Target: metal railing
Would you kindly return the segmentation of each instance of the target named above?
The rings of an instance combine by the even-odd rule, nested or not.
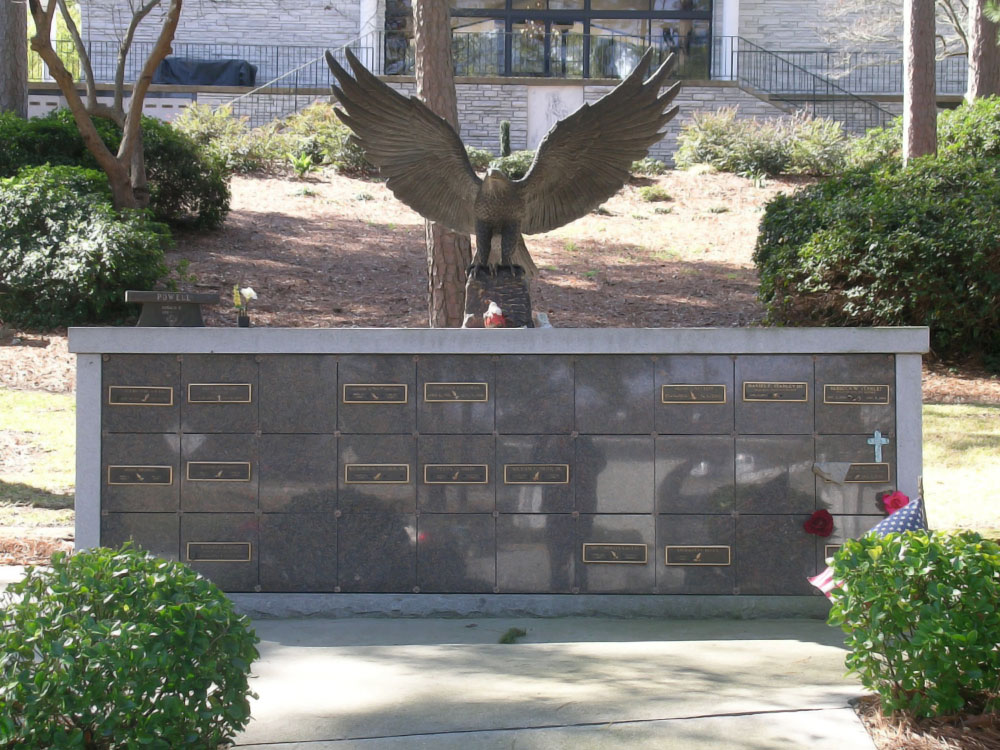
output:
[[[823,77],[775,53],[739,37],[717,37],[713,42],[713,77],[734,79],[741,88],[767,95],[769,99],[778,101],[797,111],[806,113],[811,116],[832,119],[842,123],[847,132],[859,134],[871,128],[883,126],[894,117],[893,113],[873,102],[848,91],[830,79]]]

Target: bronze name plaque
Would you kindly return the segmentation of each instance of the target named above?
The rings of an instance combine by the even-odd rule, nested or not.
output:
[[[241,404],[252,402],[252,384],[240,383],[193,383],[188,385],[188,395],[187,399],[189,403]]]
[[[849,467],[844,481],[848,483],[888,483],[890,480],[890,465],[887,463],[852,463]]]
[[[345,483],[350,484],[407,484],[410,479],[410,468],[408,464],[345,464]]]
[[[673,384],[661,386],[661,404],[726,404],[726,385],[698,384]]]
[[[504,464],[504,484],[523,484],[534,485],[555,484],[560,485],[569,483],[569,472],[570,468],[568,464]]]
[[[841,384],[829,384],[824,386],[824,404],[843,405],[868,404],[889,404],[889,385]]]
[[[731,566],[731,547],[724,545],[714,545],[700,546],[685,545],[681,546],[665,546],[665,563],[669,566]]]
[[[188,542],[186,550],[187,561],[192,562],[251,562],[251,543],[247,542]]]
[[[808,384],[803,382],[775,382],[747,381],[743,384],[743,401],[752,402],[808,402]]]
[[[585,563],[625,564],[647,564],[647,544],[623,543],[616,544],[602,543],[583,543],[582,560]]]
[[[488,384],[483,382],[429,382],[424,384],[424,401],[433,403],[442,402],[488,402]]]
[[[487,484],[489,477],[488,466],[476,464],[424,464],[424,484]]]
[[[173,406],[173,399],[174,391],[172,387],[149,386],[109,386],[108,399],[108,404],[118,406]]]
[[[249,482],[251,478],[251,462],[187,462],[187,480],[192,481],[222,481]]]
[[[108,469],[107,484],[112,485],[161,485],[166,486],[172,484],[172,466],[132,466],[110,465]]]
[[[832,557],[840,549],[842,545],[838,544],[827,544],[824,548],[824,557],[827,558]]]
[[[404,384],[343,384],[343,403],[348,404],[405,404],[408,400],[408,386]]]

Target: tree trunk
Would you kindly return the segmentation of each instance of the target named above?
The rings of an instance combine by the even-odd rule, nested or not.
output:
[[[28,107],[27,80],[28,75],[27,54],[27,7],[25,2],[16,2],[12,0],[0,0],[0,48],[2,55],[0,62],[0,112],[10,111],[22,118],[28,118]]]
[[[905,76],[903,130],[903,161],[905,165],[911,159],[936,152],[935,32],[935,9],[934,0],[904,0],[904,58]]]
[[[445,119],[458,131],[457,99],[454,84],[448,0],[418,0],[414,4],[415,63],[418,97],[434,112]],[[472,258],[470,237],[451,231],[440,225],[427,222],[426,228],[428,279],[429,323],[430,327],[458,327],[463,323],[465,271]]]
[[[998,31],[1000,24],[990,21],[984,14],[985,0],[970,0],[968,25],[969,61],[968,82],[966,100],[971,102],[976,98],[1000,94],[1000,46],[998,46]]]

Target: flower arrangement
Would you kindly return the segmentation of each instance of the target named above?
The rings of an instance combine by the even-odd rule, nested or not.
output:
[[[252,287],[239,288],[237,284],[233,286],[233,303],[238,315],[238,327],[249,327],[250,321],[248,311],[250,301],[255,300],[259,297]]]

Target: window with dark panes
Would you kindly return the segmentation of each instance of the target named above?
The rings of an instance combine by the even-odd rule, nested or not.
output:
[[[457,76],[514,76],[576,78],[621,78],[629,73],[648,46],[656,50],[658,62],[673,52],[677,57],[676,77],[701,80],[709,77],[712,0],[451,0],[453,52]],[[386,74],[413,72],[411,0],[386,0],[385,69]]]

